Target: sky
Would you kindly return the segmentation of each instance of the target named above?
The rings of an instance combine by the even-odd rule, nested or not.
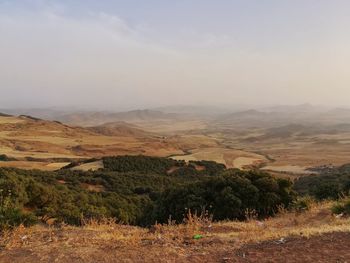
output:
[[[182,104],[227,106],[239,104],[251,105],[274,104],[298,104],[305,103],[350,106],[350,1],[344,0],[149,0],[71,0],[0,0],[0,107],[92,107],[104,109],[140,108]]]

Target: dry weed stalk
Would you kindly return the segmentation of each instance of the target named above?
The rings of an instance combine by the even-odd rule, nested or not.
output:
[[[184,243],[192,242],[194,236],[199,234],[203,234],[203,229],[207,229],[211,227],[212,221],[212,217],[207,211],[203,210],[200,214],[194,213],[189,209],[183,220],[182,224],[176,224],[176,221],[172,220],[170,216],[167,224],[160,224],[156,223],[155,225],[151,226],[148,233],[148,238],[154,239],[154,242],[161,243]]]
[[[247,222],[253,221],[257,219],[258,218],[258,214],[257,214],[256,210],[247,208],[245,211],[245,217]]]

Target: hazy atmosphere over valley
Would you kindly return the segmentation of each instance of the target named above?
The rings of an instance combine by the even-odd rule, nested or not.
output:
[[[193,263],[298,262],[350,263],[350,17],[350,1],[340,0],[115,0],[0,0],[0,263],[40,263],[189,262]]]
[[[347,11],[350,7],[349,1],[212,1],[208,0],[174,1],[60,1],[38,0],[8,1],[0,0],[0,104],[7,107],[93,107],[101,109],[130,109],[183,104],[220,105],[231,106],[235,104],[253,105],[292,104],[308,103],[347,106],[350,93],[349,84],[350,37],[346,30],[350,27],[350,18]]]

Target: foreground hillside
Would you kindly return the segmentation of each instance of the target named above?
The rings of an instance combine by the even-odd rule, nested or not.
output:
[[[350,258],[348,247],[350,243],[350,180],[349,165],[327,169],[320,174],[302,178],[293,184],[290,180],[274,177],[268,173],[255,170],[243,171],[236,169],[226,169],[224,165],[210,161],[197,161],[185,162],[172,159],[142,156],[102,157],[103,167],[96,171],[70,170],[80,163],[72,163],[64,169],[54,172],[0,168],[0,262],[183,262],[347,262]]]
[[[251,218],[246,222],[229,222],[213,223],[207,218],[188,217],[184,224],[178,225],[156,225],[150,228],[142,228],[116,224],[112,221],[105,220],[101,223],[90,221],[81,227],[63,226],[57,228],[38,226],[28,228],[20,227],[4,235],[1,240],[0,257],[0,262],[7,263],[24,262],[28,263],[35,262],[169,262],[348,262],[350,258],[349,246],[350,242],[350,218],[332,216],[330,209],[333,203],[327,202],[311,206],[310,211],[299,213],[292,212],[286,213],[281,213],[276,217],[261,221]]]
[[[178,161],[173,159],[145,156],[105,157],[98,161],[104,164],[96,171],[71,170],[77,167],[92,164],[88,162],[75,162],[58,171],[25,170],[10,168],[0,168],[0,262],[205,262],[279,262],[283,261],[296,262],[345,262],[349,257],[348,246],[350,239],[350,202],[348,198],[350,191],[350,170],[348,165],[320,170],[320,174],[301,178],[293,183],[290,179],[277,178],[268,173],[257,170],[244,171],[237,169],[228,169],[222,164],[211,161]]]

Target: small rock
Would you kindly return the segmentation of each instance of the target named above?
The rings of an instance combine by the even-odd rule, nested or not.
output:
[[[287,241],[286,240],[285,238],[282,238],[274,242],[277,244],[283,244]]]
[[[342,214],[339,214],[334,217],[339,218],[340,218],[344,216],[344,213],[340,213]]]

